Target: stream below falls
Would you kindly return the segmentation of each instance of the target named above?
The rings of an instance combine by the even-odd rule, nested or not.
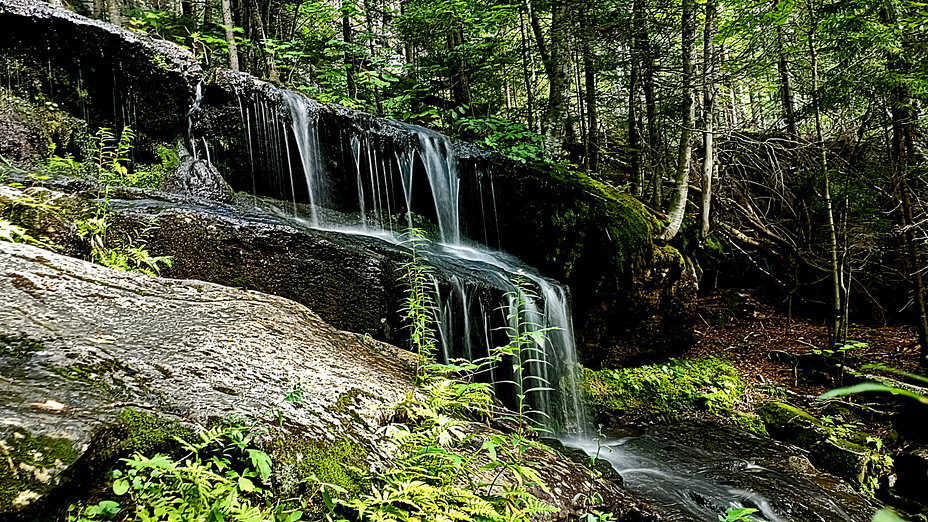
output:
[[[730,508],[752,508],[758,510],[749,517],[760,522],[865,522],[870,520],[875,507],[838,479],[815,470],[795,447],[746,432],[707,422],[688,421],[654,428],[621,430],[597,441],[586,437],[565,437],[561,440],[566,446],[581,449],[587,454],[607,461],[622,478],[625,488],[646,500],[668,521],[715,521]]]

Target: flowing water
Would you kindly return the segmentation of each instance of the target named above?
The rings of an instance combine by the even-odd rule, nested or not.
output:
[[[544,412],[543,422],[568,444],[595,454],[598,446],[588,433],[589,422],[578,389],[578,364],[571,317],[569,289],[543,276],[510,255],[487,245],[499,245],[498,214],[501,202],[496,200],[491,170],[459,167],[452,142],[445,136],[417,126],[358,116],[353,127],[330,129],[320,123],[318,104],[294,93],[273,88],[269,99],[254,99],[241,95],[238,101],[253,178],[238,184],[252,187],[253,192],[292,202],[275,210],[310,227],[375,237],[397,245],[410,226],[422,224],[421,215],[432,222],[439,240],[430,245],[425,256],[440,275],[434,281],[440,359],[445,362],[458,358],[473,360],[484,357],[508,341],[506,333],[517,315],[547,336],[543,355],[523,368],[534,378],[552,388],[533,393],[531,407]],[[714,520],[729,507],[751,507],[758,510],[757,519],[765,522],[855,520],[819,490],[807,500],[781,495],[777,489],[808,490],[809,483],[793,479],[790,474],[696,446],[648,434],[607,440],[598,452],[622,474],[626,487],[650,501],[670,520]],[[492,372],[497,394],[512,405],[514,373],[501,364]],[[461,178],[473,175],[476,191],[461,195]],[[204,153],[213,147],[206,142]],[[464,213],[477,219],[463,219]]]

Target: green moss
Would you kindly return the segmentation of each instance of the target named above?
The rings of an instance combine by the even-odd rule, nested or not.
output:
[[[274,462],[280,488],[284,494],[292,494],[299,482],[313,475],[321,482],[336,485],[344,488],[354,495],[368,490],[369,484],[360,470],[366,469],[367,448],[348,439],[343,439],[332,442],[320,442],[301,437],[278,435],[267,445],[266,450]]]
[[[140,377],[138,371],[115,359],[106,359],[100,362],[92,364],[84,363],[77,363],[63,367],[50,367],[52,371],[68,379],[86,383],[116,397],[124,399],[129,399],[126,383],[121,378],[131,378],[142,391],[151,392],[147,385],[152,379]]]
[[[544,181],[543,174],[539,181],[552,196],[536,203],[537,217],[527,216],[541,225],[530,249],[543,249],[548,273],[565,281],[575,272],[581,275],[596,266],[592,272],[614,278],[611,284],[635,278],[650,261],[652,253],[651,238],[659,229],[659,224],[642,204],[629,194],[621,192],[582,173],[557,169],[545,172],[552,179]]]
[[[714,357],[691,360],[680,360],[672,359],[666,363],[636,368],[593,370],[583,369],[583,388],[593,409],[622,414],[664,413],[674,415],[688,412],[705,411],[719,413],[730,411],[734,403],[743,393],[745,385],[740,375],[726,359]]]
[[[24,335],[18,336],[0,335],[0,357],[9,357],[17,359],[27,359],[31,357],[33,353],[44,348],[44,341],[31,339]]]
[[[34,436],[24,429],[15,429],[7,433],[0,443],[5,462],[0,468],[0,512],[8,511],[12,508],[21,508],[42,496],[54,486],[56,473],[76,461],[79,455],[69,439],[51,437],[43,435]]]
[[[768,436],[763,420],[756,414],[751,414],[735,411],[731,415],[731,419],[735,424],[748,431],[763,436]]]
[[[171,453],[171,449],[177,446],[176,438],[187,440],[195,440],[195,433],[191,429],[184,427],[177,422],[152,413],[126,408],[121,411],[118,418],[128,431],[126,439],[120,443],[120,449],[151,455],[158,453]]]

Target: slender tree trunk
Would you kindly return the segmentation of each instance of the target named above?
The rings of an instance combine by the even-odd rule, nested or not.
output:
[[[232,16],[231,0],[221,0],[221,4],[222,16],[229,56],[229,68],[235,71],[239,71],[240,67],[237,47],[233,30],[234,24]]]
[[[659,238],[660,242],[665,243],[671,240],[679,230],[685,215],[688,194],[689,176],[691,161],[691,140],[693,127],[695,123],[695,102],[694,73],[696,58],[696,25],[695,0],[682,0],[682,55],[683,63],[682,88],[683,119],[678,152],[677,167],[675,177],[675,187],[667,213],[669,222]]]
[[[663,165],[660,152],[661,146],[661,136],[658,124],[655,90],[655,72],[654,61],[647,22],[644,16],[644,1],[642,0],[640,8],[635,14],[637,33],[641,38],[639,46],[643,64],[641,68],[641,85],[644,93],[647,123],[648,145],[647,163],[650,167],[652,176],[651,183],[651,201],[654,208],[663,208]]]
[[[714,141],[715,123],[715,105],[717,93],[716,80],[716,52],[713,40],[716,32],[715,20],[717,7],[716,0],[707,0],[704,33],[704,68],[703,83],[705,128],[704,133],[704,145],[705,151],[703,167],[700,239],[704,241],[709,236],[710,222],[710,214],[713,189],[713,179],[715,159],[715,145]]]
[[[108,20],[112,25],[122,26],[122,19],[121,14],[119,8],[119,0],[105,0],[107,10]]]
[[[451,76],[450,78],[452,87],[452,98],[456,105],[461,106],[467,106],[470,115],[474,116],[474,108],[472,105],[472,100],[469,76],[467,72],[467,62],[464,53],[464,41],[463,28],[457,27],[448,32],[447,39],[448,50],[453,54],[452,65],[450,70]]]
[[[798,136],[796,123],[794,95],[793,91],[791,73],[786,49],[785,32],[782,25],[777,25],[777,34],[778,68],[780,82],[781,98],[785,120],[787,128],[787,133],[792,137]]]
[[[275,65],[273,55],[267,51],[266,43],[267,39],[267,34],[264,23],[262,19],[258,0],[250,0],[249,10],[254,28],[257,32],[258,40],[258,46],[265,59],[267,70],[267,77],[269,81],[276,83],[280,81],[279,75]]]
[[[214,8],[212,0],[205,0],[204,3],[203,14],[202,18],[203,24],[208,24],[212,23],[213,17],[213,12]]]
[[[631,154],[631,159],[633,178],[635,180],[634,195],[639,198],[643,198],[646,183],[646,179],[643,161],[641,133],[637,124],[638,120],[639,79],[641,66],[641,40],[640,33],[643,29],[642,0],[634,0],[633,5],[632,36],[632,46],[630,56],[629,79],[628,114],[627,126],[628,130],[628,144]]]
[[[819,147],[819,159],[824,179],[823,196],[825,201],[827,225],[829,237],[829,257],[832,280],[832,308],[830,314],[829,331],[830,349],[844,343],[841,337],[842,329],[843,307],[842,276],[838,261],[838,252],[837,229],[834,216],[833,199],[831,193],[831,177],[829,171],[822,126],[820,98],[818,90],[818,57],[815,40],[815,20],[807,36],[807,44],[811,63],[812,85],[812,100],[815,119],[816,133],[816,139]],[[812,4],[809,0],[808,5],[810,16],[814,13]]]
[[[545,66],[549,82],[549,96],[542,129],[545,137],[546,151],[551,158],[557,158],[561,155],[563,142],[569,131],[568,113],[567,109],[569,84],[568,67],[569,54],[570,11],[568,2],[562,1],[554,5],[552,11],[552,19],[550,32],[551,38],[551,51]]]
[[[910,162],[915,153],[913,128],[916,118],[912,111],[913,101],[904,86],[896,86],[891,93],[892,137],[892,156],[900,199],[904,240],[915,307],[915,323],[921,348],[919,366],[919,372],[928,377],[928,308],[926,304],[923,271],[925,267],[916,235],[916,222],[914,210],[913,195],[917,183],[912,177]],[[905,61],[890,55],[888,69],[893,73],[900,75],[908,72],[909,66]]]
[[[525,24],[521,10],[520,12],[521,54],[522,58],[524,79],[526,88],[527,108],[527,120],[529,130],[534,131],[536,130],[534,113],[535,109],[534,88],[536,78],[533,66],[530,71],[529,54],[531,53],[530,40],[526,37]]]
[[[595,172],[599,171],[600,144],[598,116],[597,90],[595,76],[595,68],[592,51],[590,47],[589,39],[586,38],[583,53],[584,74],[587,117],[587,161],[588,171]]]
[[[594,39],[592,18],[592,1],[584,2],[584,17],[577,21],[580,27],[580,40],[583,68],[583,77],[586,112],[586,164],[588,171],[594,172],[598,171],[600,146],[599,141],[599,133],[597,91],[595,75],[595,63],[593,55],[592,43]]]
[[[349,0],[343,0],[341,6],[342,24],[342,38],[346,48],[344,54],[344,59],[346,74],[346,81],[347,93],[349,98],[356,99],[358,95],[356,79],[356,75],[358,71],[358,64],[353,51],[353,35],[351,18],[352,8],[353,7]]]

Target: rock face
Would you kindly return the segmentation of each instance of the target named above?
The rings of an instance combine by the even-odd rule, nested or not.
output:
[[[31,64],[37,64],[49,74],[43,78],[34,78],[29,75],[12,75],[8,85],[15,90],[21,89],[42,91],[39,98],[54,102],[64,110],[85,120],[90,128],[127,126],[154,139],[171,142],[179,133],[201,77],[201,69],[191,53],[175,45],[80,16],[47,3],[24,0],[1,0],[0,5],[0,26],[5,31],[0,44],[0,55],[13,62],[20,61],[15,67],[29,69]]]
[[[0,242],[0,386],[3,392],[0,446],[11,465],[0,468],[0,515],[34,521],[82,497],[93,476],[108,468],[142,426],[176,426],[182,430],[207,425],[211,418],[237,415],[261,420],[273,408],[287,420],[281,426],[271,426],[271,433],[300,442],[270,445],[275,462],[300,462],[295,453],[310,442],[325,445],[351,443],[353,454],[376,468],[389,452],[377,434],[384,404],[413,392],[409,354],[357,334],[336,330],[303,306],[283,298],[196,281],[171,280],[115,271],[25,245]],[[561,509],[562,517],[573,511],[571,498],[584,486],[585,469],[551,453],[538,452],[539,470],[554,494],[545,498]],[[621,520],[653,520],[653,512],[614,485],[603,483],[594,485]],[[303,388],[303,407],[281,400],[300,382]]]
[[[412,211],[439,224],[443,241],[449,241],[454,234],[513,254],[545,275],[569,285],[573,294],[575,326],[583,362],[593,367],[626,365],[658,360],[678,353],[690,343],[696,285],[695,274],[673,248],[656,248],[650,240],[660,226],[644,207],[633,198],[580,174],[526,166],[461,142],[451,141],[425,129],[341,108],[328,108],[240,73],[219,70],[191,114],[191,132],[201,157],[209,157],[235,190],[306,204],[311,203],[344,213],[368,213],[357,221]],[[455,178],[449,210],[439,196],[445,175]],[[434,174],[452,164],[454,174]],[[301,160],[310,148],[314,163]],[[300,137],[300,129],[308,130],[309,136]],[[459,230],[446,226],[453,219]]]

